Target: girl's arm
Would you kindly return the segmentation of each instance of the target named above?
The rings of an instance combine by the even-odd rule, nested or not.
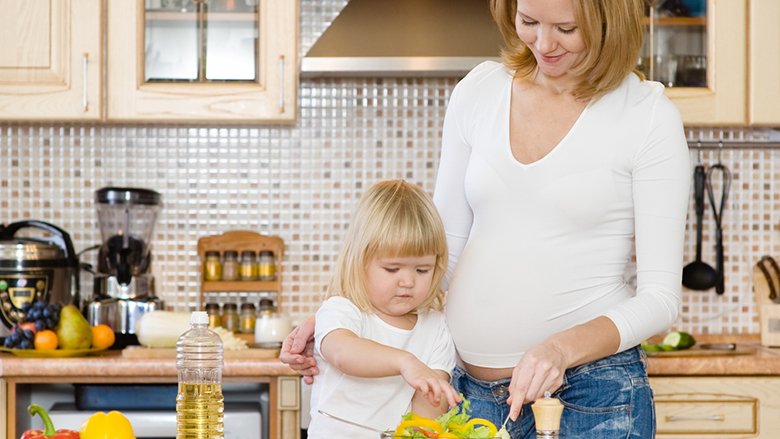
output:
[[[459,395],[450,385],[446,373],[432,370],[411,353],[359,337],[351,331],[344,329],[335,329],[324,336],[321,343],[320,350],[323,356],[329,363],[342,372],[348,375],[365,378],[376,378],[401,375],[406,382],[420,393],[435,407],[445,403],[454,406],[460,401]]]

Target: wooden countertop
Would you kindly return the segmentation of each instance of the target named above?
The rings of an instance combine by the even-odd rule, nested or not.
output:
[[[0,354],[0,377],[7,378],[47,377],[71,378],[75,381],[84,377],[101,377],[109,379],[143,377],[149,381],[161,381],[172,378],[174,382],[177,375],[175,358],[124,358],[119,350],[110,350],[97,355],[73,358],[20,358],[7,353]],[[280,376],[297,376],[297,373],[282,363],[278,359],[230,358],[224,361],[223,375],[226,380],[237,377]]]
[[[697,343],[736,343],[741,347],[755,349],[755,353],[744,355],[723,355],[696,357],[666,357],[654,356],[649,358],[648,365],[648,375],[653,376],[697,376],[720,375],[745,376],[768,375],[780,376],[780,349],[760,346],[760,338],[757,334],[735,335],[701,335],[695,336]]]
[[[7,353],[0,354],[0,377],[7,378],[70,378],[75,381],[100,377],[111,380],[124,378],[143,377],[147,381],[166,381],[176,377],[175,358],[129,358],[121,356],[121,351],[106,351],[99,355],[75,358],[19,358]],[[651,376],[764,375],[780,376],[780,348],[771,349],[761,346],[757,335],[720,335],[716,336],[696,336],[698,343],[735,342],[739,345],[756,349],[754,353],[747,355],[723,355],[699,357],[649,357],[648,371]],[[227,381],[237,378],[266,376],[297,376],[297,373],[277,359],[229,358],[225,360],[223,375]]]

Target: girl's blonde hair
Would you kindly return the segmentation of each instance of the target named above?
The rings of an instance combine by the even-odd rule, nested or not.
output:
[[[643,20],[646,0],[572,0],[575,12],[575,18],[585,44],[587,53],[584,59],[571,72],[582,79],[572,92],[577,99],[586,100],[600,96],[617,87],[631,71],[644,78],[636,68],[644,36]],[[517,0],[490,0],[491,13],[501,32],[505,46],[502,52],[502,58],[505,65],[516,72],[517,77],[528,78],[536,71],[537,63],[531,51],[518,37],[515,23]]]
[[[341,296],[348,299],[364,312],[374,312],[366,291],[366,273],[369,262],[378,257],[398,257],[432,255],[436,256],[431,288],[420,309],[442,309],[444,295],[440,284],[446,270],[448,256],[446,238],[443,224],[430,196],[417,186],[401,180],[388,180],[375,183],[361,197],[344,240],[333,279],[328,289],[328,296]]]

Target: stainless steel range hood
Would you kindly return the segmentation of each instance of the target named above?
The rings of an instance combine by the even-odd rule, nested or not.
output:
[[[303,59],[301,67],[303,77],[343,76],[462,76],[476,65],[487,59],[498,60],[501,43],[501,37],[490,14],[487,0],[350,0],[331,25],[315,43]]]

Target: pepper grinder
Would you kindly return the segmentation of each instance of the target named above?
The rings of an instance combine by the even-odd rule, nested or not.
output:
[[[557,398],[551,397],[551,392],[545,392],[544,398],[539,399],[532,404],[532,410],[534,415],[536,428],[536,439],[559,439],[560,420],[564,406]]]

